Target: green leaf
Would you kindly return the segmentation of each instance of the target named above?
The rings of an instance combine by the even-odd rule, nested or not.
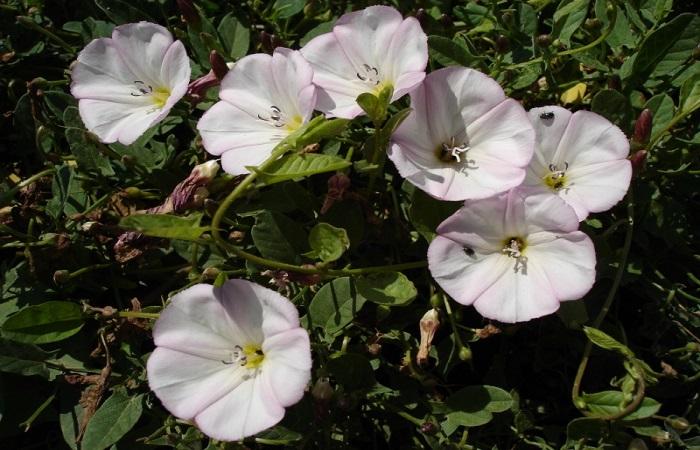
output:
[[[342,277],[333,280],[325,285],[316,293],[309,306],[307,317],[310,327],[321,327],[328,336],[335,336],[353,320],[357,313],[362,307],[366,301],[364,297],[358,293],[355,285],[352,279],[348,277]]]
[[[594,418],[583,417],[572,420],[567,426],[567,440],[576,441],[583,439],[597,440],[606,435],[609,431],[609,426],[607,422]]]
[[[368,359],[361,355],[356,353],[340,353],[330,357],[327,362],[327,368],[334,377],[337,383],[344,387],[348,391],[372,387],[375,383],[375,378],[373,369]]]
[[[388,119],[384,125],[381,130],[382,142],[388,142],[395,131],[408,116],[412,110],[411,108],[404,108],[393,115]]]
[[[305,0],[276,0],[273,6],[273,14],[279,19],[286,19],[291,17],[302,11],[305,5]]]
[[[690,56],[697,43],[697,36],[700,31],[700,18],[687,12],[679,15],[669,22],[662,26],[647,37],[642,44],[633,62],[631,70],[619,75],[623,78],[630,77],[636,80],[647,80],[652,73],[663,76],[679,66]],[[628,82],[629,87],[634,85]]]
[[[609,416],[620,412],[625,406],[623,393],[619,391],[604,391],[591,394],[585,394],[581,397],[585,402],[589,410],[595,415],[601,417]],[[655,414],[659,411],[661,404],[655,400],[649,397],[645,397],[640,405],[634,412],[625,417],[621,420],[635,420],[649,417]]]
[[[263,211],[255,216],[255,223],[251,230],[251,236],[256,247],[263,257],[279,261],[296,264],[302,263],[300,253],[306,250],[307,237],[305,232],[300,225],[282,214],[275,212]]]
[[[81,168],[98,172],[104,176],[110,176],[115,174],[108,158],[102,154],[99,146],[85,129],[79,114],[78,108],[70,106],[66,109],[63,115],[63,119],[66,126],[65,133],[66,138],[71,150]]]
[[[583,329],[585,334],[592,343],[604,349],[615,351],[627,357],[634,357],[634,353],[627,347],[602,331],[595,328],[584,326]]]
[[[454,202],[440,201],[433,198],[421,190],[416,188],[413,192],[411,206],[409,211],[409,215],[412,223],[416,230],[429,242],[435,237],[435,230],[441,222],[455,212],[458,208],[462,206],[464,202]]]
[[[222,18],[217,29],[221,41],[226,51],[226,53],[231,59],[236,60],[241,58],[247,54],[250,43],[250,31],[248,27],[243,25],[231,12]]]
[[[310,153],[293,153],[285,156],[274,162],[263,172],[258,172],[258,179],[269,185],[292,179],[299,179],[318,174],[338,171],[346,168],[350,166],[351,162],[339,157],[330,155]]]
[[[618,91],[609,89],[602,89],[594,96],[591,105],[591,110],[603,116],[624,130],[626,129],[631,119],[632,112],[632,108],[627,98]]]
[[[82,309],[77,303],[58,301],[49,301],[40,304],[27,307],[6,320],[2,327],[3,336],[19,342],[34,344],[44,344],[63,340],[77,333],[84,325]]]
[[[62,214],[69,216],[74,214],[81,213],[85,210],[88,202],[88,197],[75,175],[75,170],[66,164],[58,168],[52,182],[52,191],[53,197],[46,204],[46,209],[48,213],[56,219],[60,218]]]
[[[259,440],[259,443],[267,445],[288,445],[303,440],[303,435],[298,432],[289,429],[280,425],[278,425],[256,434],[254,439]]]
[[[123,228],[140,232],[148,236],[158,237],[171,239],[192,240],[198,239],[201,234],[209,229],[206,227],[199,226],[203,213],[195,213],[184,217],[167,214],[135,214],[122,218],[118,225]]]
[[[651,136],[655,136],[660,131],[666,128],[673,118],[675,113],[675,106],[671,97],[666,94],[657,94],[648,100],[644,107],[650,109],[652,113],[652,127]]]
[[[335,119],[326,120],[315,126],[309,129],[298,139],[297,143],[299,146],[303,146],[319,142],[324,139],[335,137],[341,134],[346,129],[350,122],[350,120],[346,119],[337,118]]]
[[[493,419],[492,413],[496,413],[505,411],[511,408],[513,400],[510,394],[504,390],[493,386],[483,385],[477,386],[469,386],[461,389],[448,397],[447,404],[453,411],[447,414],[447,420],[460,425],[470,427],[484,425]]]
[[[306,45],[310,41],[314,38],[322,34],[327,33],[331,31],[336,21],[331,21],[329,22],[325,22],[320,24],[316,26],[306,33],[303,38],[300,39],[299,44],[302,47]]]
[[[403,306],[408,304],[416,298],[417,294],[417,290],[412,281],[407,278],[403,273],[397,272],[385,272],[383,273],[376,273],[360,277],[356,280],[356,284],[359,294],[374,303],[392,306]]]
[[[472,54],[466,46],[462,44],[461,39],[457,38],[451,39],[442,36],[434,35],[428,36],[428,44],[431,58],[438,62],[441,66],[450,66],[455,65],[468,67],[473,63],[482,59]]]
[[[42,350],[38,347],[34,345],[18,343],[0,337],[0,372],[12,373],[27,376],[37,375],[46,378],[51,378],[51,372],[44,362],[50,358],[51,354]]]
[[[322,222],[315,225],[309,233],[309,243],[312,250],[306,256],[316,257],[325,262],[330,262],[335,261],[340,258],[345,251],[349,248],[350,244],[346,231],[342,228],[337,228],[327,223]]]
[[[89,422],[86,428],[81,447],[85,449],[96,450],[101,450],[107,448],[121,439],[137,422],[142,414],[143,394],[140,394],[130,397],[121,391],[115,391],[99,408]]]
[[[560,2],[559,6],[553,16],[554,21],[553,36],[569,47],[571,37],[579,28],[582,24],[587,16],[589,0],[565,0]]]
[[[700,74],[697,74],[686,80],[681,87],[680,94],[680,112],[687,115],[699,107],[700,107]]]

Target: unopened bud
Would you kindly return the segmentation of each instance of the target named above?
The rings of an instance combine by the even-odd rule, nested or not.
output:
[[[114,307],[110,306],[106,306],[100,310],[100,312],[103,318],[109,318],[113,317],[116,312],[117,314],[117,310]]]
[[[140,198],[144,196],[143,191],[142,191],[137,187],[131,186],[133,187],[128,187],[123,190],[124,194],[129,198]]]
[[[229,240],[234,241],[232,242],[238,243],[242,242],[245,238],[247,234],[243,231],[237,230],[233,230],[229,235]]]
[[[436,434],[438,430],[438,426],[433,422],[429,421],[425,421],[420,427],[420,431],[424,434],[428,435],[432,435]]]
[[[690,426],[689,421],[682,417],[675,417],[673,418],[669,418],[668,422],[675,430],[680,431],[682,432],[687,430]]]
[[[215,75],[220,82],[228,72],[229,68],[223,58],[216,50],[212,50],[209,55],[209,60],[211,68]]]
[[[635,122],[634,132],[632,140],[634,144],[640,145],[644,145],[648,143],[650,138],[652,127],[652,120],[653,116],[651,111],[647,108],[642,111],[639,116]]]
[[[201,19],[198,12],[193,4],[192,0],[176,0],[176,3],[185,22],[189,25],[194,27],[198,27],[200,25]]]
[[[601,26],[601,21],[597,18],[588,18],[584,23],[584,27],[587,29],[592,30],[599,29]]]
[[[629,157],[634,174],[639,174],[644,168],[648,153],[646,150],[639,150]]]
[[[420,343],[416,358],[418,365],[422,366],[426,364],[428,360],[430,350],[434,336],[440,326],[439,313],[437,309],[433,308],[424,314],[419,323],[421,340],[420,338]]]
[[[699,343],[691,342],[689,343],[687,343],[685,347],[688,352],[700,352],[700,345]]]
[[[368,344],[366,348],[367,348],[367,351],[370,355],[375,357],[379,355],[381,352],[382,347],[380,343],[374,342],[375,343]]]
[[[440,23],[445,27],[447,28],[452,27],[453,23],[453,22],[452,18],[448,15],[446,14],[442,14],[439,19]]]
[[[328,402],[332,397],[334,393],[334,389],[331,385],[328,377],[320,377],[315,383],[311,391],[312,396],[316,401],[324,403]]]
[[[647,450],[648,448],[644,441],[643,440],[639,438],[634,438],[628,445],[627,450]]]
[[[652,436],[651,437],[652,442],[656,444],[665,444],[671,441],[671,434],[667,431],[661,431],[656,434]],[[646,447],[643,447],[644,450],[646,450]]]
[[[495,42],[495,50],[499,53],[504,53],[508,52],[510,45],[509,39],[504,35],[499,35]]]
[[[471,349],[467,346],[462,346],[464,347],[460,348],[459,353],[458,355],[460,360],[465,361],[471,361],[472,359],[472,353]]]
[[[66,270],[58,270],[54,272],[53,276],[53,280],[55,284],[59,285],[64,284],[70,280],[70,272]]]
[[[214,267],[207,267],[202,273],[202,278],[203,278],[207,280],[213,280],[219,275],[220,271],[218,268]]]
[[[128,168],[134,167],[136,164],[136,158],[130,155],[123,155],[120,159],[123,164]]]
[[[542,34],[538,36],[537,36],[535,40],[536,44],[540,47],[546,47],[550,46],[552,42],[552,37],[548,34]]]

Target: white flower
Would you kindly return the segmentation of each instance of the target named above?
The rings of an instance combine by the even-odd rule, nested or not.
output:
[[[222,80],[219,95],[221,100],[209,109],[200,120],[197,127],[202,137],[205,150],[214,155],[221,155],[223,169],[230,174],[243,174],[249,172],[246,166],[257,166],[269,157],[274,147],[282,140],[310,120],[316,101],[316,89],[312,82],[313,70],[299,52],[284,48],[276,48],[272,56],[265,54],[256,54],[247,56],[238,61]]]
[[[521,184],[533,153],[534,131],[525,111],[517,101],[507,98],[496,81],[477,71],[468,68],[450,67],[431,72],[422,84],[410,94],[413,111],[394,133],[388,155],[404,178],[433,197],[445,200],[460,200],[485,198],[508,190]]]
[[[186,93],[191,72],[189,61],[182,43],[174,40],[169,31],[162,26],[146,22],[117,26],[113,31],[112,38],[93,39],[80,53],[72,70],[71,92],[79,101],[79,111],[86,128],[98,136],[101,141],[106,143],[119,142],[127,145],[132,143],[149,128],[166,117],[172,107]]]
[[[536,130],[535,155],[530,163],[524,185],[544,189],[557,194],[574,208],[579,220],[584,220],[590,212],[600,212],[608,210],[624,197],[628,189],[632,173],[631,163],[627,158],[629,151],[629,142],[622,131],[603,117],[588,111],[579,111],[573,114],[564,108],[553,106],[530,109],[529,116]]]
[[[519,189],[486,199],[465,202],[465,206],[440,224],[437,230],[438,236],[431,242],[428,252],[429,270],[436,281],[454,300],[465,305],[473,305],[480,314],[488,318],[508,323],[525,321],[555,312],[562,301],[579,299],[588,292],[594,283],[596,259],[592,241],[583,233],[577,230],[578,220],[573,209],[557,196],[547,192],[529,193]]]
[[[389,86],[393,87],[392,102],[406,94],[424,79],[428,57],[427,38],[416,19],[411,17],[404,19],[396,9],[386,6],[372,6],[360,11],[347,13],[338,20],[331,32],[318,36],[306,44],[301,51],[314,68],[314,83],[320,87],[317,109],[331,116],[351,119],[364,113],[356,102],[356,97],[365,92],[376,93]]]
[[[291,302],[274,291],[245,280],[229,280],[220,288],[202,284],[196,285],[175,295],[156,323],[153,334],[156,348],[150,357],[147,366],[149,385],[165,407],[175,416],[187,420],[192,420],[203,433],[216,439],[230,441],[253,435],[278,423],[284,417],[284,408],[301,400],[310,377],[311,359],[308,333],[300,327],[297,310]]]

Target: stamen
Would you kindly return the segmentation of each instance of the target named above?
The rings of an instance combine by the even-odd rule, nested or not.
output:
[[[545,175],[544,180],[545,184],[555,191],[562,189],[566,184],[566,173],[569,167],[569,163],[565,161],[563,169],[559,169],[559,168],[556,164],[552,163],[548,164],[549,173]]]
[[[375,67],[367,64],[363,64],[362,67],[365,72],[359,73],[361,72],[356,72],[357,78],[364,82],[366,82],[374,86],[378,86],[381,82],[378,69]]]
[[[463,158],[471,148],[467,142],[463,142],[460,144],[456,143],[456,139],[453,135],[448,143],[442,143],[437,152],[438,159],[444,162],[455,162],[461,164],[462,169],[477,169],[476,160]]]
[[[525,242],[520,237],[513,237],[508,239],[504,242],[504,246],[501,251],[501,252],[507,256],[515,259],[514,271],[517,273],[519,271],[523,274],[527,274],[527,257],[522,254],[526,246]]]

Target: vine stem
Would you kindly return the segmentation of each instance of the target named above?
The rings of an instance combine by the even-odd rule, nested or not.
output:
[[[624,244],[616,273],[612,284],[604,303],[593,324],[592,327],[598,329],[606,316],[618,291],[626,266],[632,242],[634,227],[634,199],[633,184],[630,184],[627,201],[627,227]],[[585,416],[590,413],[579,405],[581,400],[580,391],[581,384],[590,356],[592,349],[592,342],[588,339],[575,378],[572,388],[571,397],[574,404]],[[612,415],[600,418],[604,420],[613,420],[626,416],[635,410],[639,405],[643,399],[645,390],[645,385],[641,374],[637,380],[637,391],[633,400],[628,406],[619,412]],[[638,364],[632,363],[639,369]]]
[[[617,7],[615,6],[612,10],[608,26],[600,36],[588,44],[575,48],[555,53],[552,58],[560,56],[567,56],[588,50],[595,47],[604,41],[610,34],[615,26],[617,13]],[[521,63],[511,65],[504,67],[509,70],[541,62],[543,61],[543,57],[541,56]]]
[[[154,320],[159,319],[160,313],[151,313],[136,311],[119,311],[117,314],[118,317],[123,318],[132,318],[149,319]]]
[[[221,234],[220,225],[226,213],[235,200],[241,196],[255,180],[260,172],[264,172],[271,164],[290,149],[289,145],[283,142],[272,153],[270,157],[249,174],[243,180],[220,204],[212,219],[210,229],[213,240],[219,247],[255,264],[274,269],[290,271],[307,274],[319,274],[329,276],[345,276],[360,275],[370,273],[396,271],[427,267],[427,261],[418,261],[392,265],[372,266],[363,268],[347,269],[329,269],[321,267],[301,266],[276,261],[261,257],[245,251],[225,241]]]

